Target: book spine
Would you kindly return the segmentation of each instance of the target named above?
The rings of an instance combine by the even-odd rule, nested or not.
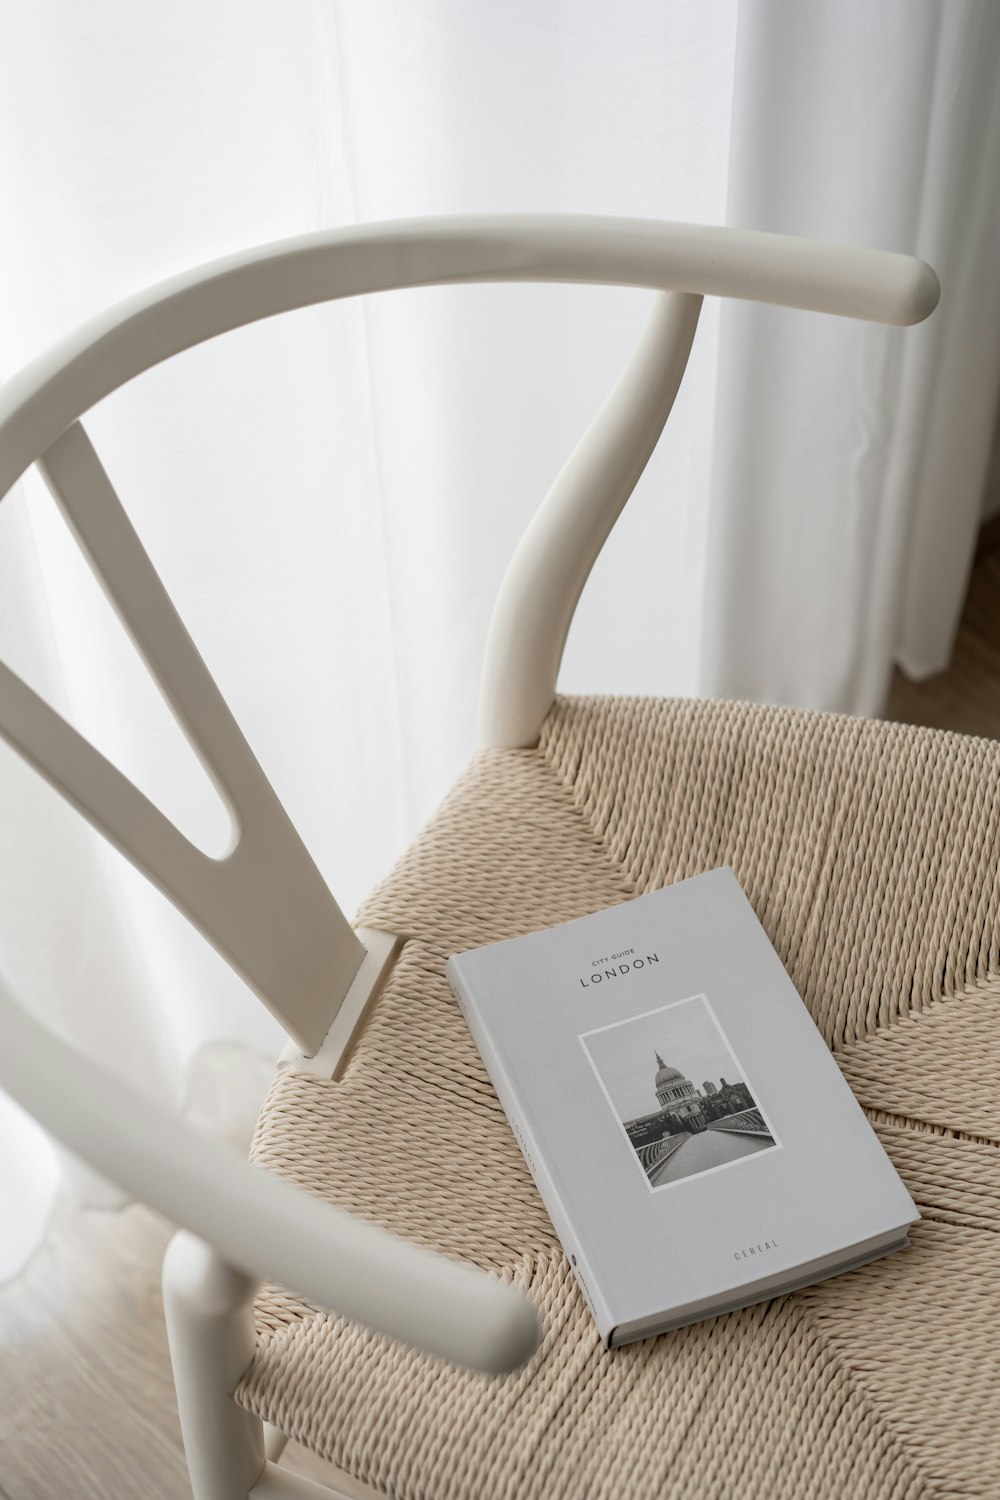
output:
[[[514,1083],[477,1012],[458,965],[450,959],[446,972],[460,1009],[485,1065],[498,1098],[601,1336],[604,1345],[607,1349],[615,1324],[588,1259],[579,1243],[534,1131],[519,1101]]]

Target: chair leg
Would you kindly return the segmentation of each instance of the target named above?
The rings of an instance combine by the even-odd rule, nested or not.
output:
[[[231,1394],[251,1361],[255,1347],[253,1304],[257,1283],[224,1263],[208,1245],[183,1230],[171,1240],[163,1265],[163,1288],[167,1327],[181,1426],[194,1500],[246,1500],[265,1467],[263,1423],[237,1406]]]

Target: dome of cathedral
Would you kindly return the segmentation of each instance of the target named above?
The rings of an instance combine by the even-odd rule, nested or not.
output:
[[[658,1089],[665,1084],[678,1080],[683,1080],[683,1074],[678,1070],[666,1064],[657,1052],[656,1057],[659,1067],[656,1075],[654,1087]]]

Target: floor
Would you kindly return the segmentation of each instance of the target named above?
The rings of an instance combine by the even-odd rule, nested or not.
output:
[[[1000,738],[1000,517],[983,528],[950,669],[923,683],[910,683],[898,670],[894,675],[887,706],[886,718],[991,738]]]
[[[20,1277],[0,1290],[0,1500],[47,1500],[72,1495],[77,1500],[189,1500],[159,1301],[159,1265],[170,1230],[160,1219],[138,1206],[120,1213],[84,1212],[65,1207],[58,1212],[48,1238]],[[946,674],[919,686],[894,677],[887,717],[1000,738],[1000,528],[987,529],[973,576],[952,666]],[[281,1462],[295,1471],[332,1482],[334,1472],[292,1444]],[[372,1493],[342,1480],[347,1493],[363,1497]]]

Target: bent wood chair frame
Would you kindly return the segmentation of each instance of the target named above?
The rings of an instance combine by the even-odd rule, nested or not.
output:
[[[328,300],[421,285],[499,281],[604,283],[656,291],[646,327],[620,378],[536,512],[504,578],[488,636],[479,715],[481,746],[533,746],[552,703],[567,632],[589,572],[659,438],[685,369],[704,294],[744,298],[892,324],[918,323],[932,311],[940,292],[932,269],[908,256],[726,228],[595,217],[509,216],[400,221],[322,232],[242,252],[165,281],[88,322],[8,383],[0,395],[0,496],[35,462],[154,679],[230,810],[234,837],[223,858],[204,855],[127,779],[8,668],[0,663],[0,734],[187,915],[279,1020],[290,1038],[283,1061],[332,1076],[394,953],[395,935],[353,930],[320,877],[172,605],[79,420],[93,405],[138,374],[191,346],[256,320]],[[505,1372],[527,1359],[538,1337],[534,1312],[520,1294],[479,1272],[394,1238],[253,1167],[222,1144],[209,1141],[54,1036],[0,989],[0,1085],[80,1157],[181,1227],[165,1257],[164,1280],[168,1327],[184,1439],[196,1500],[330,1495],[330,1490],[277,1468],[283,1438],[237,1407],[230,1395],[254,1354],[254,1291],[265,1278],[422,1349],[481,1370]]]

